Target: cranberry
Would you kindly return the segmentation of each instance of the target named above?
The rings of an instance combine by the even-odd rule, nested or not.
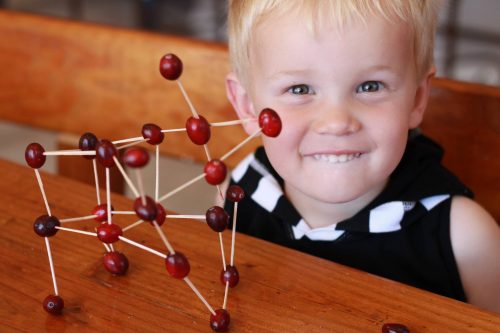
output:
[[[190,266],[188,260],[181,252],[177,252],[173,254],[169,254],[165,260],[166,264],[166,268],[170,275],[178,279],[182,279],[188,275],[190,271]]]
[[[46,160],[46,156],[44,154],[45,150],[44,149],[40,144],[36,143],[31,143],[26,147],[25,154],[25,159],[28,165],[33,168],[37,169],[41,167],[42,167]]]
[[[56,227],[60,226],[60,222],[55,216],[43,215],[37,218],[34,222],[34,229],[35,233],[42,237],[50,237],[55,235],[58,231]]]
[[[177,80],[182,73],[183,67],[182,61],[175,55],[170,53],[163,56],[160,61],[160,65],[159,69],[162,76],[168,80]]]
[[[215,315],[211,313],[210,320],[210,327],[215,331],[225,331],[228,329],[230,322],[230,316],[228,312],[224,309],[219,309],[215,311]]]
[[[270,137],[274,137],[278,136],[281,131],[282,126],[281,121],[277,113],[273,109],[267,108],[261,111],[259,115],[259,126],[261,127],[262,131],[265,135]]]
[[[108,252],[104,254],[103,259],[103,264],[106,270],[115,275],[124,275],[127,271],[129,266],[129,262],[127,258],[123,253],[114,251],[112,252]]]
[[[162,143],[164,139],[164,133],[163,133],[161,128],[155,124],[150,123],[143,125],[142,132],[143,139],[144,138],[149,140],[146,141],[150,144],[155,145]]]
[[[206,181],[210,184],[212,185],[216,185],[220,184],[224,181],[226,177],[227,171],[226,165],[221,161],[217,159],[214,159],[208,162],[207,162],[204,168],[205,176]]]
[[[117,155],[117,150],[113,143],[107,140],[102,140],[96,144],[96,153],[97,161],[107,168],[113,167],[115,164],[114,159]]]
[[[163,225],[166,219],[166,212],[164,208],[160,203],[156,203],[156,207],[157,211],[156,218],[155,220],[159,226]]]
[[[130,148],[129,148],[125,151],[122,159],[125,165],[132,168],[137,168],[145,166],[149,161],[149,155],[147,151],[143,148],[139,147],[132,147]]]
[[[104,203],[94,207],[94,208],[92,211],[92,215],[97,215],[95,218],[96,221],[99,222],[107,221],[108,216],[107,213],[107,205],[108,204]],[[111,211],[115,210],[114,209],[112,205],[111,207]]]
[[[233,202],[240,202],[245,196],[244,191],[240,186],[236,185],[232,185],[228,187],[226,196],[228,200],[232,201]]]
[[[43,304],[44,310],[53,315],[59,315],[61,314],[64,307],[64,302],[62,298],[60,296],[56,295],[49,295],[44,299]]]
[[[142,199],[142,197],[138,197],[134,202],[134,209],[137,215],[137,216],[146,221],[152,221],[156,219],[157,215],[157,206],[154,200],[148,196],[145,196],[144,199],[145,200],[145,204],[143,204]]]
[[[225,210],[221,207],[217,206],[214,206],[209,208],[206,212],[206,220],[209,227],[213,230],[217,232],[221,232],[226,229],[228,224],[229,218],[229,216]]]
[[[202,145],[206,144],[209,140],[211,135],[210,126],[207,120],[203,117],[199,115],[199,118],[191,117],[187,119],[186,126],[187,133],[192,142],[198,145]]]
[[[83,151],[90,151],[95,150],[98,142],[98,139],[93,133],[87,132],[80,137],[79,142],[79,149]],[[96,155],[84,155],[83,157],[87,159],[94,159]]]
[[[229,283],[229,287],[234,287],[238,284],[239,280],[239,273],[235,266],[227,265],[226,264],[226,269],[221,271],[220,280],[223,285],[226,285],[227,281]]]
[[[410,332],[408,328],[404,325],[397,323],[387,323],[382,326],[382,333],[408,333]]]
[[[110,224],[107,222],[102,222],[98,228],[97,229],[97,235],[98,239],[102,241],[104,243],[113,243],[119,240],[119,236],[122,236],[123,234],[121,227],[115,224]]]

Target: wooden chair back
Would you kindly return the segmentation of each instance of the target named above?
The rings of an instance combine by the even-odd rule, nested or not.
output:
[[[51,130],[79,135],[89,130],[101,138],[116,139],[139,136],[143,123],[153,122],[164,128],[184,128],[186,120],[191,114],[175,82],[167,81],[160,76],[158,68],[161,56],[166,53],[175,53],[183,60],[184,70],[181,79],[197,111],[211,122],[231,120],[237,118],[225,96],[224,79],[229,69],[227,50],[225,45],[211,43],[170,36],[6,11],[0,11],[0,118],[6,120]],[[500,216],[500,92],[500,88],[465,83],[435,78],[428,111],[421,129],[442,144],[446,151],[444,163],[475,191],[478,200],[499,220]],[[167,141],[161,145],[161,152],[167,155],[204,162],[206,158],[203,149],[187,140],[184,132],[167,135]],[[213,128],[213,138],[209,144],[213,157],[220,157],[245,138],[245,134],[239,126]],[[227,161],[230,168],[259,143],[255,140]]]

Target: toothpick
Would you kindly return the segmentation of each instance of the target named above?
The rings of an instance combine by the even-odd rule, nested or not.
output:
[[[155,202],[159,201],[158,200],[159,194],[159,176],[160,178],[159,171],[159,158],[160,160],[159,151],[159,145],[156,145],[155,156]]]
[[[192,179],[175,189],[166,194],[159,198],[158,202],[160,202],[172,196],[187,187],[204,178],[205,177],[205,173],[202,174]]]
[[[146,201],[143,184],[141,174],[139,169],[137,169],[135,170],[137,182],[139,188],[139,192],[141,199],[142,205],[144,206],[146,205]]]
[[[52,278],[53,282],[54,290],[55,295],[58,296],[59,294],[56,278],[55,273],[52,255],[50,246],[50,242],[48,237],[45,237],[45,242],[48,256],[51,273]]]
[[[82,234],[92,236],[97,237],[97,233],[90,232],[76,229],[69,228],[57,226],[55,228],[59,230],[65,231]]]
[[[236,229],[237,217],[237,213],[238,203],[236,202],[234,203],[233,218],[232,235],[231,250],[231,254],[230,265],[233,266],[234,266],[234,259],[235,245]]]
[[[166,218],[170,218],[187,219],[198,219],[205,220],[206,218],[206,216],[204,215],[166,215]]]
[[[112,214],[115,215],[134,215],[137,213],[134,211],[112,211]]]
[[[229,286],[229,281],[226,281],[224,296],[224,299],[222,308],[225,310],[227,306],[227,302]]]
[[[141,218],[141,220],[139,220],[124,228],[122,228],[122,231],[125,232],[125,231],[133,228],[143,223],[144,222]]]
[[[211,161],[211,157],[207,144],[204,144],[203,146],[207,159],[207,161]]]
[[[119,170],[124,178],[126,182],[136,198],[140,196],[140,194],[130,179],[120,163],[116,157],[117,156],[113,156],[114,161]]]
[[[167,255],[148,247],[136,242],[122,236],[118,236],[120,240],[130,244],[144,250],[163,258],[164,259],[168,258],[167,257]]]
[[[115,145],[122,143],[126,143],[138,141],[143,141],[148,140],[141,136],[140,137],[136,137],[119,140],[113,141],[111,142]]]
[[[85,216],[72,218],[68,218],[59,220],[61,224],[62,223],[75,222],[80,221],[93,219],[97,217],[97,215],[89,215]]]
[[[235,120],[231,121],[219,122],[210,123],[210,125],[215,127],[228,126],[234,125],[243,124],[253,121],[255,121],[258,119],[254,118],[247,118],[243,119]]]
[[[176,80],[185,100],[186,100],[187,103],[192,113],[194,118],[199,119],[199,116],[192,103],[188,95],[185,90],[183,85],[181,81],[179,80],[180,79]]]
[[[259,129],[245,139],[237,145],[227,153],[220,158],[221,162],[222,161],[226,159],[240,148],[251,140],[258,135],[259,135],[262,130],[259,127]]]
[[[111,252],[111,248],[105,243],[102,242],[102,243],[105,248],[107,252]]]
[[[183,280],[187,283],[189,287],[193,290],[198,297],[205,305],[211,313],[211,314],[215,316],[216,314],[212,307],[209,304],[206,300],[197,289],[188,277],[185,277]]]
[[[175,132],[179,132],[186,131],[186,128],[178,128],[176,129],[167,129],[161,130],[161,132],[166,133]]]
[[[44,186],[39,172],[38,169],[34,169],[35,174],[39,185],[44,202],[46,207],[47,213],[50,216],[52,216],[49,204],[48,203],[48,202],[44,188]]]
[[[152,221],[154,222],[152,222],[160,237],[167,248],[170,254],[175,254],[175,252],[173,248],[167,239],[163,231],[155,220]]]
[[[225,254],[224,249],[222,234],[222,232],[219,232],[219,237],[221,252],[222,262],[223,266],[223,270],[227,269],[226,268]]]
[[[58,151],[47,151],[43,152],[43,155],[48,156],[91,156],[96,154],[95,150],[90,151],[74,150],[62,150]]]
[[[106,186],[106,190],[107,210],[107,214],[108,224],[112,224],[111,204],[110,191],[110,169],[106,167],[105,170]]]
[[[97,164],[96,159],[94,159],[92,161],[93,163],[93,167],[95,183],[96,192],[97,200],[97,204],[100,205],[101,203],[100,195],[99,182],[98,174],[97,169]]]
[[[144,139],[134,142],[119,146],[116,147],[117,150],[125,149],[126,148],[139,144],[139,143],[147,141],[149,139],[146,139],[142,138]]]

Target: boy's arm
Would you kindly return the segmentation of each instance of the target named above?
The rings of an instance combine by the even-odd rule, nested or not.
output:
[[[465,292],[469,303],[473,304],[481,308],[500,313],[500,228],[494,219],[478,204],[472,200],[465,197],[458,196],[453,198],[451,209],[450,232],[452,246]]]

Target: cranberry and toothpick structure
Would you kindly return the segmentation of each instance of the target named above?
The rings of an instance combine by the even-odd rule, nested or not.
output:
[[[227,172],[224,160],[252,139],[261,133],[274,138],[281,132],[281,122],[276,112],[270,109],[263,109],[257,119],[237,120],[218,123],[210,123],[203,117],[197,113],[179,79],[183,68],[181,60],[173,54],[167,54],[160,60],[160,72],[166,80],[176,81],[193,115],[188,118],[185,129],[164,129],[153,123],[145,124],[142,129],[142,136],[114,141],[99,139],[92,133],[86,133],[81,136],[78,150],[47,151],[38,143],[31,143],[26,147],[25,158],[28,165],[33,168],[43,199],[47,213],[36,218],[34,222],[34,232],[44,238],[48,256],[54,292],[43,300],[43,307],[48,313],[56,315],[62,313],[65,304],[59,293],[50,243],[50,238],[56,235],[59,231],[77,233],[88,236],[102,243],[106,251],[103,257],[103,267],[113,275],[125,275],[129,266],[129,262],[125,254],[114,250],[113,244],[119,241],[127,243],[164,259],[167,272],[174,278],[182,280],[189,286],[210,312],[210,327],[217,332],[227,330],[230,319],[229,313],[226,309],[228,292],[229,287],[235,287],[239,281],[239,274],[234,262],[235,235],[238,202],[244,198],[244,191],[239,186],[230,186],[226,193],[227,199],[234,203],[234,211],[232,219],[230,262],[226,264],[222,234],[228,227],[230,216],[222,207],[216,206],[210,207],[204,215],[168,215],[161,203],[187,187],[204,178],[207,183],[218,187],[219,193],[224,200],[224,195],[219,185],[225,180]],[[172,247],[162,226],[167,219],[186,218],[206,220],[208,227],[219,234],[222,262],[223,268],[219,278],[225,289],[222,308],[214,310],[189,278],[190,264],[186,256]],[[39,169],[44,165],[47,156],[61,156],[63,155],[78,155],[92,161],[95,178],[97,204],[87,216],[60,219],[52,214]],[[159,190],[159,146],[164,140],[167,133],[185,131],[192,142],[197,145],[202,145],[208,161],[201,174],[160,197]],[[207,144],[211,136],[210,126],[228,126],[241,124],[246,121],[259,121],[259,129],[224,155],[218,159],[212,159]],[[130,211],[116,211],[112,205],[110,191],[110,168],[117,167],[136,198]],[[155,228],[167,251],[166,253],[147,247],[126,237],[126,231],[145,223]],[[155,189],[154,198],[145,194],[141,170],[150,160],[148,150],[135,145],[145,142],[155,147]],[[94,219],[98,224],[95,233],[61,226],[67,223]],[[102,202],[100,196],[97,162],[105,168],[106,200]],[[124,228],[116,223],[119,215],[136,215],[140,219]],[[135,183],[129,176],[122,165],[123,162],[134,175]],[[120,162],[118,151],[124,149]]]

